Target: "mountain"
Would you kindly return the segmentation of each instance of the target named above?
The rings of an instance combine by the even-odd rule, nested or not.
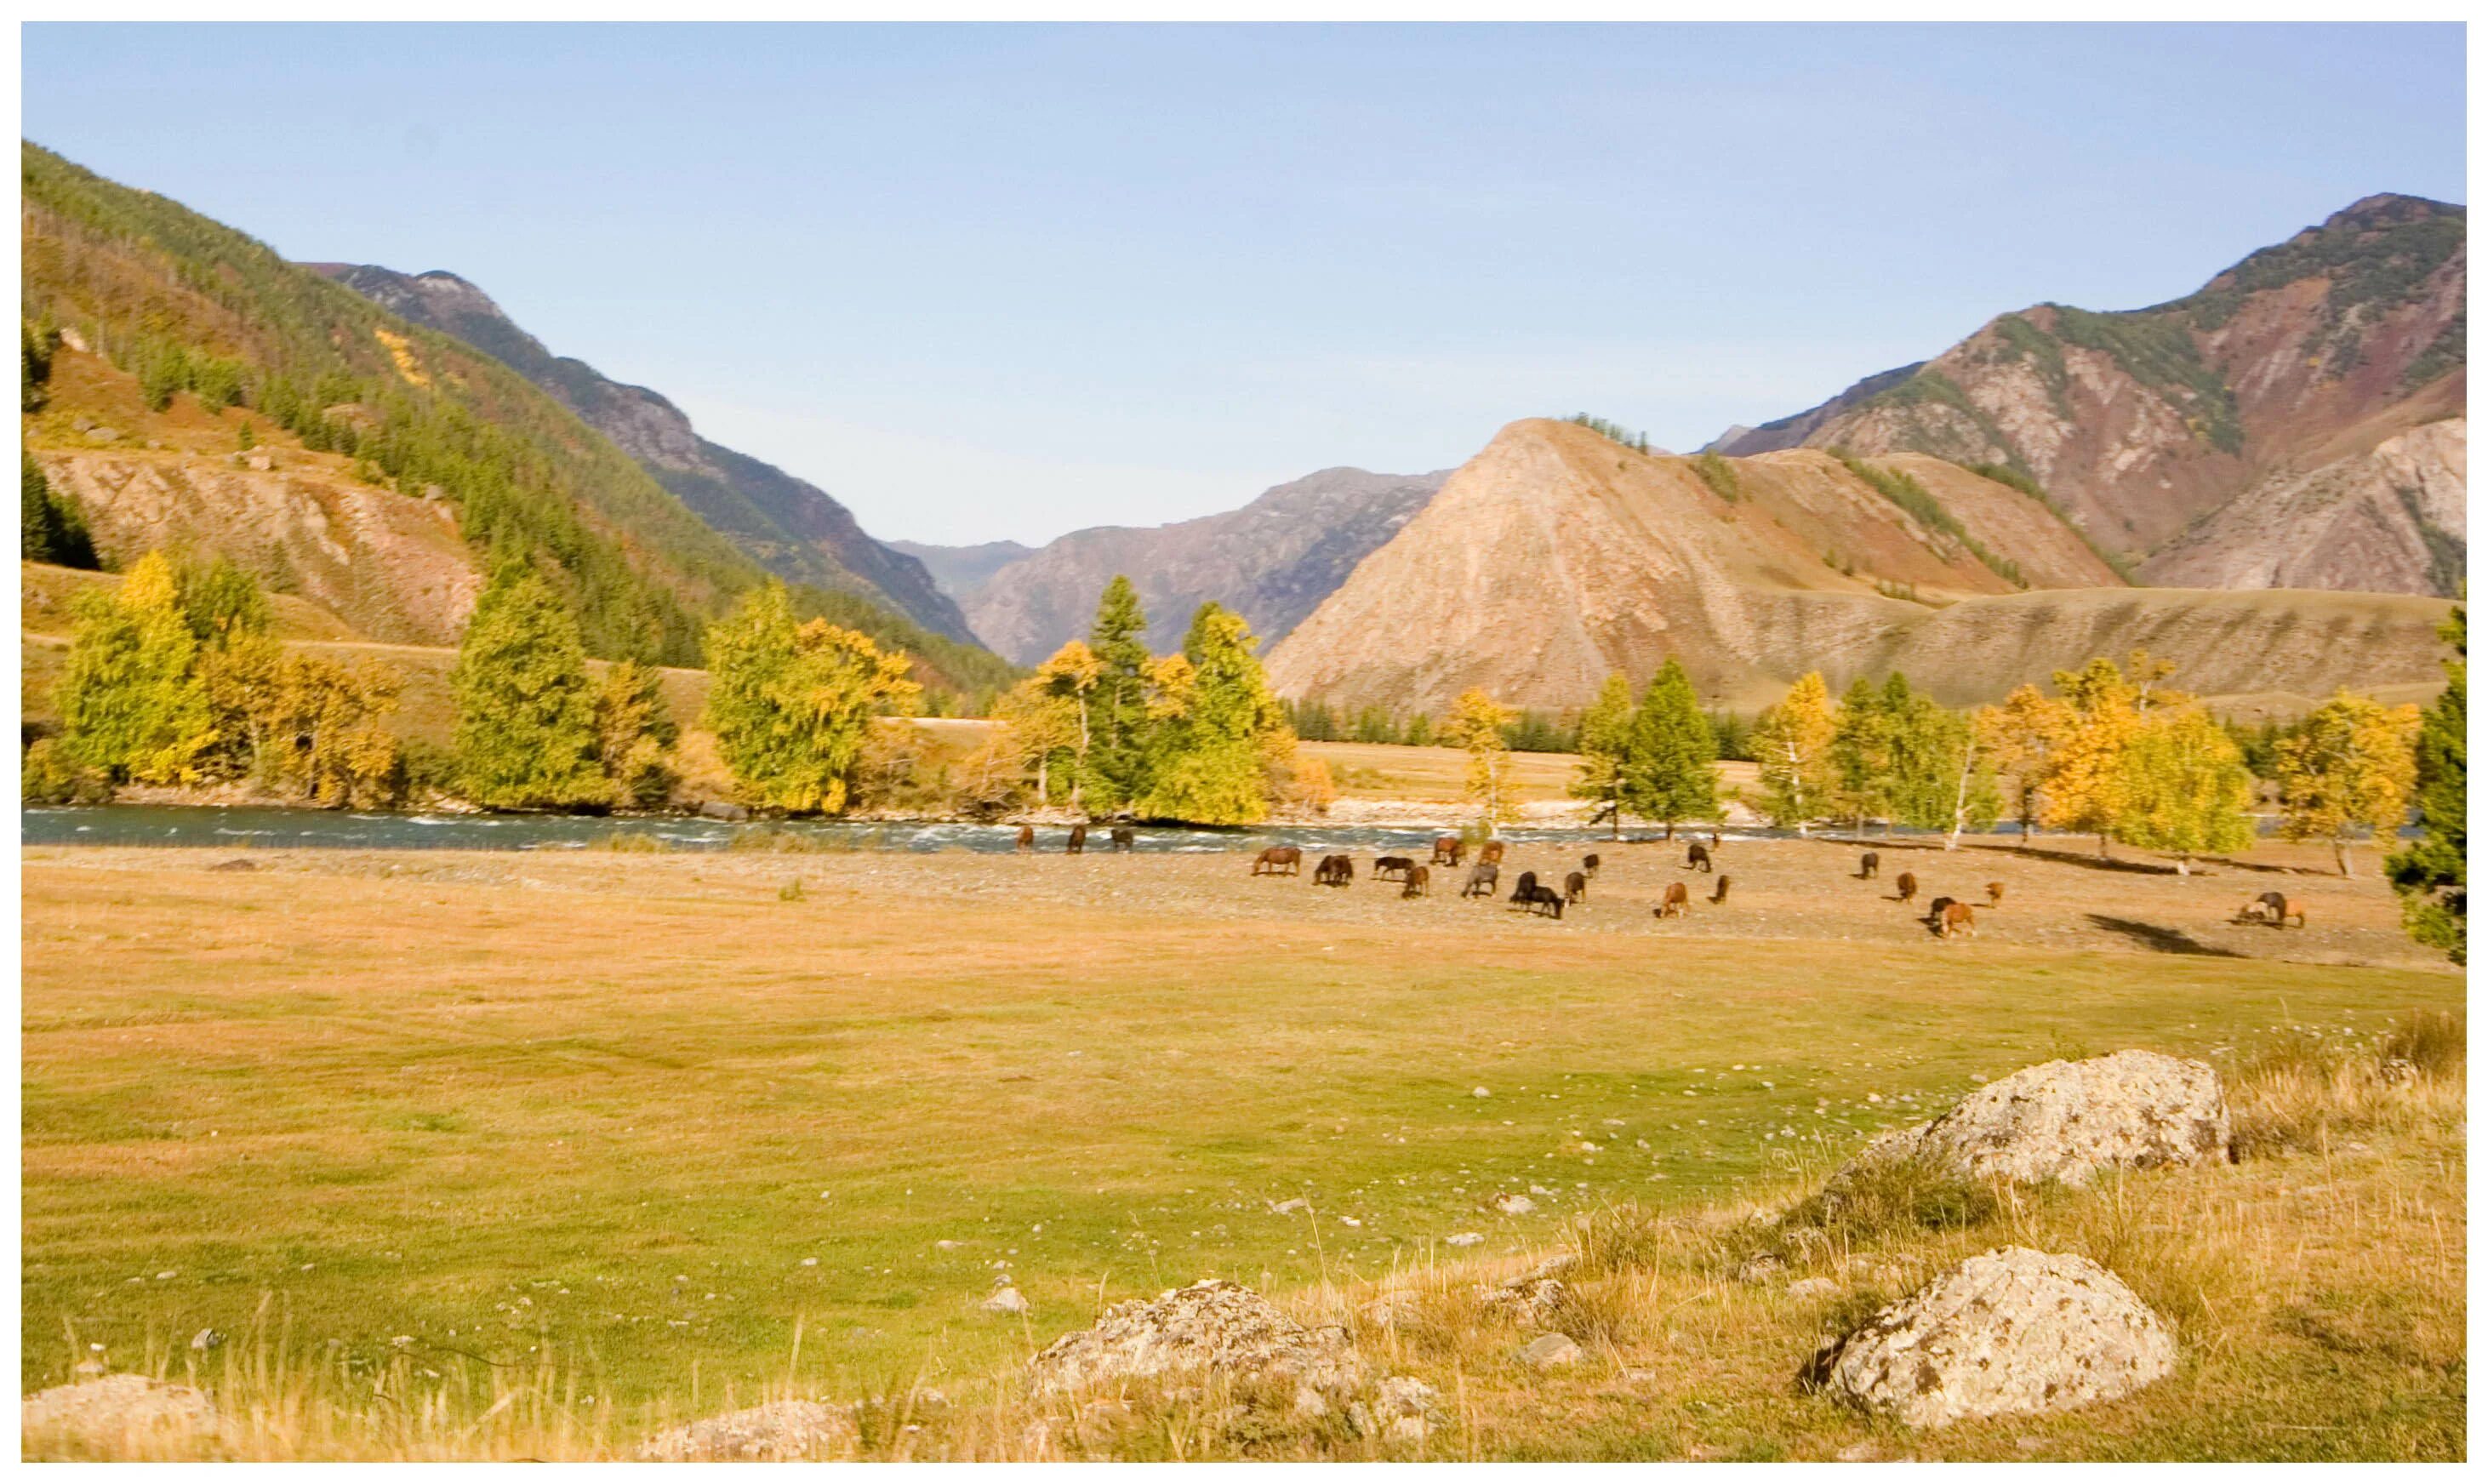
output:
[[[888,542],[891,549],[917,559],[926,567],[938,588],[962,604],[999,569],[1034,554],[1038,549],[1006,539],[964,547],[947,547],[902,541]]]
[[[2374,195],[2227,269],[2191,295],[2145,309],[2104,314],[2054,303],[2000,316],[1935,359],[1870,377],[1817,408],[1752,429],[1733,429],[1710,446],[1732,456],[1807,445],[1872,454],[1911,451],[2011,470],[2039,483],[2098,542],[2151,582],[2302,585],[2448,595],[2459,582],[2466,540],[2462,512],[2464,425],[2413,436],[2464,413],[2466,383],[2467,214],[2463,208],[2403,195]]]
[[[464,627],[488,553],[528,558],[566,593],[593,654],[698,664],[702,626],[770,575],[621,448],[509,366],[463,341],[400,317],[239,232],[157,195],[109,182],[28,142],[21,149],[21,309],[26,342],[23,443],[54,486],[77,502],[105,557],[123,562],[155,546],[230,556],[282,592],[311,595],[370,638],[393,642],[446,643]],[[797,605],[913,653],[936,689],[977,689],[1008,681],[1009,667],[982,649],[923,627],[851,589],[801,585]]]
[[[918,561],[868,536],[843,505],[821,490],[777,468],[701,438],[682,412],[655,390],[611,381],[581,360],[556,356],[512,321],[481,288],[441,270],[410,275],[372,265],[302,264],[360,294],[404,319],[438,330],[487,353],[524,376],[629,454],[695,513],[769,570],[788,581],[851,590],[884,604],[931,631],[974,643],[965,616]]]
[[[1088,633],[1101,590],[1117,573],[1131,579],[1150,618],[1148,643],[1161,654],[1177,648],[1198,606],[1213,600],[1244,616],[1264,643],[1280,641],[1340,585],[1362,558],[1390,539],[1441,487],[1449,471],[1403,476],[1336,467],[1271,489],[1237,510],[1154,528],[1096,528],[1076,531],[995,569],[964,588],[961,599],[975,632],[994,650],[1022,664],[1036,664],[1068,640]],[[928,562],[966,575],[988,548],[914,548]]]
[[[1709,703],[1751,711],[1775,699],[1797,674],[1819,668],[1835,686],[1899,669],[1949,704],[1995,699],[2014,684],[2140,645],[2179,660],[2181,684],[2205,693],[2323,692],[2337,684],[2433,686],[2445,602],[2415,596],[2130,588],[2047,499],[1927,454],[1901,453],[1850,463],[1811,447],[1734,459],[1642,456],[1574,423],[1532,419],[1510,425],[1268,656],[1270,682],[1286,697],[1440,713],[1461,690],[1481,686],[1506,704],[1558,710],[1585,705],[1609,672],[1644,679],[1668,656],[1682,661]]]

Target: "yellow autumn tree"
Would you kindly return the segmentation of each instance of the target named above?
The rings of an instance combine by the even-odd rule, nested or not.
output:
[[[1986,752],[2005,789],[2007,801],[2026,845],[2039,813],[2039,802],[2054,746],[2071,725],[2072,711],[2066,703],[2044,694],[2036,685],[2024,684],[2011,693],[2002,703],[1980,708],[1973,721],[1977,745]]]
[[[2045,798],[2039,821],[2050,828],[2097,836],[2104,859],[2124,807],[2124,755],[2140,725],[2137,689],[2112,660],[2095,657],[2078,671],[2056,671],[2053,678],[2066,709],[2066,721],[2050,747],[2040,786]]]
[[[2379,842],[2389,840],[2403,824],[2417,777],[2415,744],[2420,719],[2416,706],[2389,707],[2343,690],[2307,716],[2279,740],[2274,751],[2285,840],[2322,840],[2331,842],[2338,870],[2345,876],[2352,874],[2347,849],[2352,830],[2364,825]]]
[[[1502,728],[1513,720],[1513,713],[1481,689],[1472,688],[1458,696],[1445,728],[1450,740],[1468,754],[1464,789],[1464,800],[1478,810],[1481,824],[1491,832],[1496,825],[1516,821],[1520,816],[1516,787]]]
[[[2244,848],[2254,841],[2251,814],[2252,778],[2235,742],[2215,721],[2195,706],[2170,707],[2164,703],[2138,719],[2119,754],[2115,817],[2108,826],[2115,839],[2132,845],[2175,854],[2180,875],[2189,873],[2194,855]]]
[[[1775,826],[1794,827],[1801,834],[1827,809],[1836,783],[1830,750],[1837,725],[1827,688],[1820,672],[1808,672],[1796,681],[1780,702],[1767,709],[1757,721],[1749,744],[1760,769],[1761,811]]]

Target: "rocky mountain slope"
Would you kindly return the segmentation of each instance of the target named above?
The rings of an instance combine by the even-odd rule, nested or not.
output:
[[[621,448],[509,366],[462,341],[402,318],[234,230],[154,193],[119,186],[28,143],[21,148],[21,305],[26,346],[22,439],[56,489],[75,500],[107,560],[129,561],[149,546],[175,545],[238,560],[280,592],[309,593],[375,638],[444,642],[463,627],[484,554],[508,551],[530,559],[565,592],[594,655],[697,664],[703,625],[770,575]],[[1009,668],[985,650],[925,628],[847,587],[797,586],[797,605],[914,653],[936,689],[976,689],[1008,681]]]
[[[639,463],[688,506],[765,567],[787,580],[853,590],[887,605],[929,630],[974,643],[965,616],[919,563],[866,534],[844,506],[821,490],[777,468],[701,438],[684,414],[659,392],[611,381],[582,361],[554,355],[518,325],[480,288],[454,273],[437,271],[410,275],[376,265],[305,264],[407,320],[439,330],[495,357],[548,392]]]
[[[995,569],[964,591],[961,600],[975,632],[997,653],[1032,665],[1088,629],[1101,589],[1118,573],[1132,579],[1150,620],[1149,644],[1159,653],[1178,648],[1196,608],[1213,600],[1244,616],[1266,644],[1282,639],[1335,589],[1366,556],[1390,539],[1440,488],[1449,471],[1400,476],[1340,467],[1273,488],[1238,510],[1155,528],[1097,528],[1076,531]],[[963,574],[974,570],[968,553],[991,552],[990,548],[918,548]]]
[[[1774,699],[1798,673],[1819,668],[1836,684],[1899,669],[1950,703],[1987,700],[2051,670],[2143,645],[2180,660],[2182,683],[2204,693],[2300,692],[2433,680],[2443,602],[2409,596],[2130,589],[2047,502],[1927,454],[1900,453],[1852,466],[1811,447],[1717,462],[1637,454],[1574,424],[1534,419],[1511,424],[1270,654],[1270,680],[1286,696],[1439,712],[1462,690],[1481,685],[1508,704],[1558,709],[1584,705],[1611,671],[1645,678],[1668,655],[1682,660],[1709,702],[1750,711]]]
[[[1733,456],[1805,445],[1877,454],[1907,450],[2010,469],[2036,479],[2102,547],[2135,562],[2142,580],[2260,586],[2275,582],[2346,589],[2449,594],[2462,567],[2462,426],[2409,436],[2464,411],[2467,224],[2465,209],[2407,196],[2377,195],[2239,263],[2188,297],[2142,310],[2103,314],[2053,303],[2001,316],[1935,359],[1870,377],[1824,405],[1755,429],[1734,429],[1710,446]]]

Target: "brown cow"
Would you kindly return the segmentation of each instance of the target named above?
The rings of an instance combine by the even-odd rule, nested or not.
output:
[[[1372,870],[1373,880],[1405,880],[1408,874],[1416,867],[1412,857],[1385,856],[1376,858]]]
[[[1483,863],[1499,865],[1503,861],[1505,853],[1505,843],[1500,841],[1488,841],[1480,847],[1478,859]]]
[[[1464,842],[1457,836],[1438,836],[1433,842],[1430,864],[1450,866],[1456,868],[1462,864],[1465,851]]]
[[[1990,899],[1989,905],[1992,909],[2000,905],[2005,894],[2004,883],[1997,881],[1990,881],[1986,888]]]
[[[1913,900],[1917,888],[1917,881],[1912,872],[1902,871],[1896,879],[1897,899],[1905,903]]]
[[[1568,903],[1582,903],[1586,901],[1587,875],[1580,871],[1574,871],[1567,874],[1565,888],[1565,898]]]
[[[1469,875],[1460,895],[1464,899],[1472,897],[1491,897],[1497,889],[1500,869],[1493,864],[1482,862],[1472,867]]]
[[[1662,918],[1689,915],[1689,894],[1686,885],[1681,881],[1670,883],[1666,888],[1661,905],[1654,909],[1654,915]]]
[[[1025,824],[1018,828],[1016,840],[1016,850],[1020,852],[1031,852],[1034,850],[1036,841],[1033,827]]]
[[[1973,909],[1968,902],[1952,901],[1945,904],[1937,928],[1937,936],[1949,939],[1958,931],[1974,938],[1976,934]]]
[[[1697,869],[1707,873],[1713,870],[1712,861],[1709,850],[1699,842],[1689,842],[1688,846],[1686,864],[1688,870]]]
[[[1430,896],[1430,870],[1428,866],[1419,865],[1411,868],[1406,874],[1401,897],[1405,899]]]
[[[1136,832],[1129,826],[1115,826],[1110,833],[1110,842],[1113,849],[1117,852],[1127,852],[1136,849]]]
[[[1598,853],[1590,853],[1583,857],[1583,871],[1591,879],[1595,880],[1598,873],[1602,859]]]
[[[2268,919],[2276,928],[2286,927],[2290,918],[2295,917],[2303,929],[2306,925],[2304,909],[2302,904],[2278,892],[2266,892],[2257,899],[2264,908]]]
[[[1343,887],[1349,885],[1353,876],[1353,867],[1351,858],[1345,855],[1332,855],[1324,858],[1317,867],[1314,879],[1315,885]]]
[[[1721,905],[1727,899],[1732,878],[1725,874],[1719,874],[1713,894],[1709,900],[1711,905]]]
[[[1251,874],[1300,874],[1302,850],[1293,846],[1274,846],[1263,849],[1252,865]]]
[[[1086,824],[1075,824],[1071,829],[1066,846],[1066,854],[1084,854],[1088,829]]]
[[[1874,851],[1867,851],[1861,856],[1858,879],[1876,879],[1880,872],[1880,854]]]

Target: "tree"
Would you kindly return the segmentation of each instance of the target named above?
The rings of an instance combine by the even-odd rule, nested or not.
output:
[[[351,666],[314,654],[291,652],[280,661],[262,723],[258,771],[265,784],[322,807],[348,808],[390,803],[399,793],[400,747],[384,721],[397,708],[403,677],[393,668],[369,660]]]
[[[1086,643],[1076,640],[1068,642],[1039,667],[1029,683],[1013,718],[1023,729],[1024,752],[1036,763],[1040,807],[1051,804],[1049,765],[1057,754],[1063,755],[1071,786],[1070,805],[1077,812],[1081,807],[1081,784],[1087,773],[1091,733],[1089,699],[1103,677],[1105,668]]]
[[[664,698],[659,671],[625,659],[610,665],[594,689],[593,703],[599,767],[609,783],[615,803],[649,809],[663,803],[672,792],[677,778],[666,757],[679,735]]]
[[[2341,875],[2352,874],[2346,846],[2353,826],[2364,825],[2379,842],[2387,839],[2403,824],[2417,775],[2413,742],[2421,723],[2416,706],[2389,707],[2344,690],[2304,718],[2276,743],[2275,754],[2284,840],[2328,840]]]
[[[1887,817],[1891,812],[1893,699],[1889,685],[1879,687],[1860,675],[1841,699],[1829,748],[1840,813],[1851,815],[1861,832],[1868,817]],[[1907,696],[1907,681],[1897,673],[1889,678],[1900,682],[1903,699]]]
[[[1267,816],[1271,774],[1277,754],[1291,753],[1293,739],[1254,651],[1257,642],[1245,619],[1214,603],[1205,603],[1195,614],[1181,653],[1160,668],[1153,688],[1162,699],[1150,788],[1139,807],[1146,816],[1215,825],[1254,824]]]
[[[1897,673],[1885,689],[1882,723],[1887,772],[1883,787],[1894,818],[1910,827],[1947,832],[1946,849],[1956,849],[1964,830],[1989,828],[2002,810],[1993,763],[1971,718],[1940,706],[1932,697],[1910,690]]]
[[[2406,928],[2417,942],[2446,951],[2454,963],[2467,962],[2467,642],[2465,611],[2457,607],[2440,633],[2454,652],[2445,663],[2448,685],[2425,712],[2417,743],[2417,791],[2421,837],[2386,860],[2386,871],[2402,899]]]
[[[1636,708],[1629,681],[1620,672],[1608,676],[1593,705],[1581,715],[1579,749],[1581,760],[1568,791],[1574,797],[1593,801],[1592,825],[1603,816],[1611,825],[1611,839],[1620,839],[1625,771],[1630,756]]]
[[[2170,709],[2164,702],[2130,732],[2117,759],[2116,812],[2108,827],[2117,840],[2135,846],[2176,853],[2180,875],[2189,873],[2193,855],[2243,848],[2255,839],[2251,815],[2252,779],[2236,745],[2223,728],[2198,708]]]
[[[1466,801],[1478,809],[1481,823],[1490,834],[1499,824],[1515,821],[1521,816],[1502,729],[1513,714],[1481,689],[1471,689],[1458,696],[1445,728],[1450,739],[1469,755],[1463,792]]]
[[[2050,827],[2097,836],[2103,859],[2108,855],[2108,842],[2128,811],[2121,791],[2129,779],[2123,756],[2140,725],[2138,694],[2113,661],[2095,657],[2078,671],[2056,671],[2053,678],[2068,709],[2063,726],[2050,745],[2047,771],[2040,785],[2047,800],[2040,819]]]
[[[1751,743],[1760,768],[1762,812],[1778,827],[1795,827],[1800,835],[1826,810],[1836,780],[1829,752],[1836,726],[1826,687],[1820,672],[1809,672],[1797,679],[1781,701],[1766,710],[1756,721]]]
[[[30,455],[21,452],[21,559],[89,570],[99,566],[90,534],[74,506],[52,491],[45,475]]]
[[[2055,743],[2071,726],[2072,711],[2064,702],[2045,695],[2035,685],[2025,684],[2013,691],[2001,704],[1981,708],[1975,719],[1975,736],[1998,779],[2010,778],[2009,804],[2026,847],[2040,811],[2039,806]]]
[[[498,561],[463,636],[451,681],[457,715],[453,741],[462,791],[475,805],[494,810],[558,810],[603,807],[614,797],[599,759],[594,690],[577,619],[549,584],[522,560]]]
[[[845,807],[866,737],[877,714],[913,703],[921,688],[907,677],[908,656],[885,653],[862,634],[817,619],[798,626],[785,586],[774,582],[747,595],[728,617],[708,630],[707,652],[712,680],[705,718],[744,796],[754,804],[800,813],[841,812]]]
[[[1633,719],[1624,783],[1624,802],[1640,817],[1664,821],[1668,840],[1678,820],[1713,818],[1719,811],[1713,736],[1686,672],[1673,656],[1663,664],[1645,692]]]
[[[95,769],[112,783],[188,784],[199,777],[199,758],[215,738],[205,688],[194,667],[199,647],[181,611],[173,564],[161,552],[151,552],[131,567],[116,592],[85,592],[76,600],[70,647],[55,693],[63,720],[62,752],[71,764]]]
[[[1145,643],[1146,618],[1129,579],[1117,574],[1103,590],[1088,642],[1099,670],[1087,700],[1088,740],[1081,774],[1082,790],[1090,813],[1112,812],[1126,807],[1147,792],[1152,722],[1149,712],[1150,672],[1153,662]]]
[[[272,623],[270,604],[253,577],[221,556],[209,565],[184,562],[178,571],[180,599],[186,620],[195,638],[204,645],[219,644],[242,636],[267,634]]]

